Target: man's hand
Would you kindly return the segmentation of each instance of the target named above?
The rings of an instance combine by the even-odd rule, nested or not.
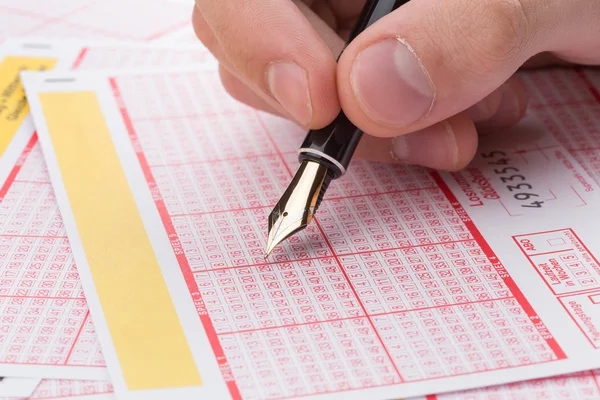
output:
[[[515,124],[524,114],[527,102],[525,90],[513,75],[522,65],[561,62],[600,64],[600,0],[412,0],[365,31],[348,46],[337,65],[336,60],[365,0],[197,0],[193,15],[195,31],[200,39],[220,61],[222,82],[230,94],[248,105],[292,119],[305,128],[320,128],[331,122],[342,108],[350,120],[366,133],[358,150],[358,156],[379,161],[405,162],[445,170],[459,170],[471,161],[477,146],[477,129],[500,128]]]

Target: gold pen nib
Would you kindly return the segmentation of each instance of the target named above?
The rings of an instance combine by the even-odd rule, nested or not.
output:
[[[304,161],[301,165],[289,186],[269,216],[269,231],[265,255],[266,260],[272,252],[282,241],[308,226],[312,220],[315,213],[329,184],[331,178],[326,167],[319,163],[311,161]]]

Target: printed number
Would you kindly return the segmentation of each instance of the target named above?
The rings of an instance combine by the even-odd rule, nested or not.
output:
[[[527,200],[532,197],[539,197],[539,195],[530,193],[519,193],[514,195],[514,197],[518,200],[523,200],[521,201]]]
[[[509,177],[502,177],[500,178],[503,183],[505,183],[513,180],[517,178],[521,178],[519,179],[523,181],[527,179],[524,176],[520,175],[513,175]]]
[[[509,185],[507,185],[507,189],[512,192],[512,191],[517,190],[521,190],[522,188],[526,188],[529,190],[533,189],[532,185],[525,183],[521,183],[515,186]]]
[[[502,158],[495,161],[491,161],[487,164],[494,165],[506,165],[508,164],[510,160],[507,158]]]
[[[506,167],[501,170],[495,169],[494,172],[498,174],[505,174],[509,172],[509,170],[515,172],[519,172],[519,170],[517,168],[513,167]]]
[[[509,176],[499,176],[501,182],[507,184],[506,187],[510,192],[525,190],[535,190],[531,184],[524,182],[527,180],[525,176],[518,174],[520,171],[517,167],[508,166],[511,160],[507,156],[507,154],[501,151],[494,151],[487,153],[482,153],[481,158],[497,158],[494,160],[489,160],[487,165],[500,165],[506,167],[500,168],[495,168],[494,172],[499,175],[507,175],[511,173],[517,173]],[[525,192],[515,193],[513,197],[519,201],[526,201],[540,196],[538,194]],[[521,205],[522,207],[533,208],[542,208],[543,203],[545,202],[537,200],[530,203]],[[524,181],[521,183],[516,183],[519,181]]]
[[[537,201],[533,202],[528,205],[522,205],[522,207],[533,208],[541,208],[543,203],[545,203],[542,201]]]

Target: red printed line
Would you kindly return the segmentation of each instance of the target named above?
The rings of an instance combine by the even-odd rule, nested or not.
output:
[[[248,111],[243,111],[235,110],[233,111],[226,111],[218,113],[217,112],[213,112],[202,114],[188,114],[178,115],[156,116],[148,117],[132,118],[132,122],[159,121],[169,120],[188,119],[207,118],[212,118],[220,116],[236,116],[242,114],[248,114]]]
[[[329,258],[333,258],[333,254],[329,256],[325,256],[306,258],[296,259],[277,261],[271,261],[257,264],[237,265],[208,269],[196,271],[192,272],[195,274],[216,272],[217,271],[221,271],[233,269],[247,268],[260,267],[270,265],[283,264],[297,262],[312,261],[321,260],[325,260]]]
[[[475,239],[466,239],[464,240],[459,240],[421,244],[414,244],[407,246],[393,248],[366,250],[367,251],[348,253],[331,253],[330,255],[308,258],[304,258],[276,261],[271,261],[257,264],[237,265],[202,270],[198,271],[194,271],[194,274],[233,269],[258,267],[267,265],[288,263],[305,261],[324,260],[330,258],[334,258],[334,254],[345,257],[348,256],[357,256],[367,254],[371,254],[408,249],[430,246],[434,246],[458,243],[473,242]]]
[[[534,325],[536,329],[543,338],[559,360],[568,358],[554,337],[549,332],[538,315],[529,303],[504,266],[495,254],[487,242],[483,237],[460,203],[442,178],[437,172],[432,171],[431,175],[438,185],[473,236],[478,244],[497,272]]]
[[[252,329],[234,331],[226,332],[220,332],[219,335],[226,335],[247,333],[258,332],[262,331],[292,328],[312,325],[332,323],[332,322],[347,321],[361,319],[365,319],[366,315],[361,316],[349,317],[335,319],[325,320],[321,320],[309,322],[299,323],[293,324],[279,325],[268,327],[264,327]]]
[[[304,394],[298,395],[294,395],[279,397],[272,398],[269,400],[289,400],[303,398],[308,397],[312,397],[329,393],[333,393],[337,395],[342,395],[343,393],[356,391],[361,390],[377,388],[383,388],[388,387],[395,386],[399,384],[397,381],[392,383],[384,383],[377,385],[371,385],[367,387],[354,387],[342,389],[336,389],[327,391],[319,392],[315,392]],[[340,398],[339,396],[334,398]]]
[[[176,24],[171,25],[171,26],[166,28],[162,31],[160,31],[149,36],[143,39],[143,40],[148,41],[156,40],[157,39],[168,34],[173,32],[178,29],[184,28],[184,27],[188,26],[188,21],[184,21],[186,22],[180,22]]]
[[[111,391],[107,390],[108,391],[101,391],[87,392],[75,395],[76,394],[68,394],[52,397],[43,397],[43,399],[63,399],[68,398],[70,399],[74,397],[85,396],[85,397],[90,396],[94,396],[106,394],[111,394],[115,391]]]
[[[139,39],[132,36],[123,34],[106,29],[91,26],[81,25],[77,23],[68,22],[62,21],[64,25],[78,30],[87,31],[113,37],[117,39],[134,40]],[[61,20],[54,20],[51,22],[58,22]]]
[[[596,151],[600,150],[600,147],[586,147],[588,148],[570,149],[568,150],[571,152],[577,152],[592,151]]]
[[[74,9],[66,13],[53,18],[49,18],[45,16],[41,17],[44,21],[39,25],[34,26],[33,28],[25,32],[20,33],[23,37],[31,34],[36,31],[40,28],[42,28],[53,25],[64,20],[65,19],[70,16],[89,8],[95,4],[97,4],[93,2],[88,3],[80,7]],[[85,29],[85,27],[82,28]]]
[[[34,13],[24,10],[22,10],[6,6],[7,5],[0,5],[0,9],[2,9],[11,14],[23,16],[36,19],[42,19],[40,20],[46,19],[46,16],[39,14]]]
[[[579,106],[594,105],[596,104],[596,100],[592,101],[575,101],[563,103],[559,102],[552,102],[540,104],[534,104],[528,107],[530,107],[534,109],[543,109],[555,107],[574,107]]]
[[[0,203],[4,200],[4,196],[5,197],[16,178],[18,174],[32,150],[37,141],[37,133],[34,132],[31,138],[27,144],[20,157],[8,176],[4,184],[0,189]]]
[[[443,305],[440,305],[425,307],[408,309],[404,310],[394,311],[382,313],[378,313],[370,314],[370,316],[375,317],[387,316],[394,315],[402,313],[409,313],[427,310],[454,307],[458,307],[468,305],[479,304],[489,302],[495,302],[505,300],[516,299],[512,297],[503,297],[491,298],[483,300],[476,300],[467,302],[459,303],[455,303]]]
[[[9,234],[0,234],[0,237],[4,237],[25,238],[32,238],[53,239],[66,239],[69,237],[65,236],[57,236],[37,235],[29,235]],[[1,196],[0,199],[1,201]]]
[[[89,318],[90,313],[89,309],[86,313],[78,332],[68,353],[65,359],[65,361],[64,365],[67,365],[70,357],[84,328],[88,318]]]
[[[590,92],[599,104],[600,102],[600,92],[596,87],[592,81],[588,78],[583,69],[579,68],[576,69],[578,77],[582,80],[582,81],[587,87]]]
[[[376,249],[350,253],[335,253],[341,256],[349,256],[369,254],[390,251],[395,251],[416,248],[430,246],[436,246],[448,244],[461,243],[472,242],[476,239],[464,239],[462,240],[455,240],[451,241],[430,243],[422,244],[411,244],[411,245],[385,249]]]
[[[581,196],[573,186],[570,186],[572,190],[582,202],[583,203],[577,206],[578,207],[586,206],[588,204]]]
[[[567,229],[553,229],[555,230],[541,231],[537,232],[528,234],[522,234],[516,235],[513,237],[522,237],[533,236],[551,233],[565,233],[563,232]],[[572,232],[573,234],[575,233],[573,232]]]
[[[349,278],[343,266],[335,252],[333,247],[328,239],[317,218],[315,216],[314,221],[331,252],[340,270],[352,291],[366,318],[385,353],[392,365],[398,377],[402,383],[403,379],[398,368],[388,349],[385,345],[381,337],[368,313],[353,284]],[[257,111],[256,115],[263,129],[265,134],[269,139],[274,147],[277,151],[289,174],[290,178],[293,177],[293,173],[286,163],[283,155],[279,150],[275,142],[271,136],[266,126],[262,120],[259,113]]]
[[[39,181],[21,180],[14,180],[14,183],[20,183],[37,184],[42,184],[46,185],[47,184],[51,184],[51,182],[45,181]]]
[[[78,69],[81,65],[88,52],[88,48],[86,47],[87,48],[83,48],[78,55],[74,63],[71,68],[73,70],[74,70]]]
[[[57,297],[35,296],[28,296],[8,295],[0,295],[0,298],[7,298],[22,299],[26,299],[47,300],[87,300],[83,297],[74,297],[76,298],[68,297]]]
[[[325,197],[324,201],[330,201],[348,199],[366,197],[371,197],[383,195],[390,195],[402,193],[413,192],[425,191],[429,190],[438,189],[437,187],[422,187],[424,188],[402,189],[384,192],[369,193],[345,196],[331,197]]]
[[[196,309],[217,361],[220,367],[222,374],[233,400],[241,400],[241,395],[227,359],[211,320],[187,259],[181,246],[178,236],[161,195],[147,160],[139,143],[138,137],[125,105],[115,78],[110,78],[109,81],[131,140],[139,162],[161,218],[167,232],[170,242]]]
[[[39,366],[48,366],[64,368],[77,367],[82,367],[81,365],[72,365],[51,363],[45,362],[47,363],[39,362],[25,362],[21,361],[15,362],[11,362],[1,361],[0,364],[12,365],[16,365]],[[86,365],[82,366],[86,368],[99,368],[106,369],[106,365]]]
[[[539,256],[548,255],[560,253],[571,251],[575,250],[571,248],[572,249],[568,249],[560,250],[546,252],[533,254],[529,254],[530,257]],[[513,238],[514,240],[514,237]]]
[[[220,162],[243,161],[243,160],[254,159],[261,157],[272,157],[277,156],[277,154],[269,153],[263,154],[256,154],[243,157],[235,157],[219,159],[214,159],[183,162],[176,163],[160,164],[155,164],[149,165],[150,168],[154,168],[175,167],[197,165],[208,164],[212,164]]]
[[[593,380],[594,380],[595,386],[598,391],[599,399],[600,397],[600,385],[598,381],[597,377],[593,369],[589,373]]]
[[[209,215],[225,213],[232,213],[245,211],[258,210],[273,207],[273,205],[265,205],[263,206],[259,206],[243,208],[232,209],[220,210],[201,212],[194,213],[176,214],[171,214],[170,217],[172,218],[181,217],[196,216],[205,215]]]
[[[516,215],[511,213],[506,206],[500,199],[499,202],[505,210],[509,216],[513,217],[517,216],[521,216],[523,214],[516,214]]]

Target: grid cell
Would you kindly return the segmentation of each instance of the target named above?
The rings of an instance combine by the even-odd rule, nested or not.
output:
[[[400,379],[395,371],[369,322],[364,317],[350,320],[338,321],[227,335],[220,335],[220,340],[242,396],[245,400],[258,399],[268,399],[319,394],[353,389],[366,388],[388,384],[400,383]]]
[[[358,301],[337,262],[331,258],[289,263],[281,263],[252,267],[233,268],[222,270],[196,273],[195,279],[214,326],[217,333],[234,332],[343,319],[364,315]]]

